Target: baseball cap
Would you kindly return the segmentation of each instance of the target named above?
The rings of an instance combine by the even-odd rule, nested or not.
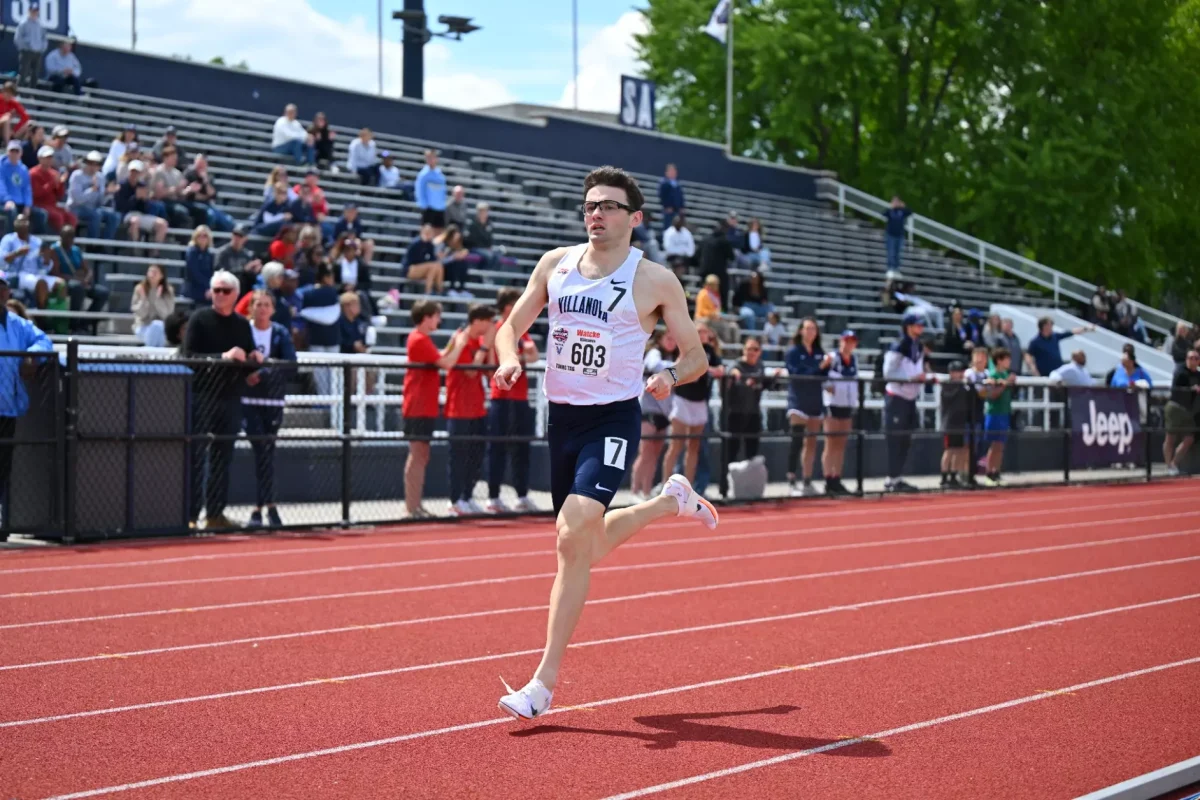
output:
[[[947,371],[950,372],[961,372],[966,370],[966,364],[960,360],[954,360],[949,363]]]
[[[924,325],[926,321],[924,315],[915,311],[907,311],[902,318],[902,325],[906,326],[916,324]]]
[[[295,269],[285,269],[283,273],[284,278],[289,279],[298,279],[299,275]]]
[[[380,154],[380,158],[383,159],[391,158],[392,154],[387,150],[383,150]]]
[[[54,128],[52,132],[52,138],[61,137],[66,137],[70,135],[70,130],[64,125],[59,125]]]
[[[93,163],[102,164],[106,158],[98,151],[94,150],[91,151],[85,156],[84,161],[88,163]]]
[[[244,236],[248,236],[251,230],[249,224],[245,223],[237,223],[232,232],[235,235]]]
[[[21,140],[13,139],[7,143],[6,151],[19,150],[23,150],[23,144]]]
[[[134,160],[128,163],[128,167],[129,171],[145,171],[145,164],[140,160]]]
[[[358,207],[357,203],[353,202],[346,202],[343,207],[344,210],[357,209]]]
[[[177,132],[176,126],[172,125],[168,125],[165,129],[165,133],[169,134]]]
[[[851,329],[845,329],[841,334],[840,338],[845,339],[851,339],[858,340],[856,333]]]
[[[125,126],[125,131],[137,131],[137,125],[133,123],[130,123]]]
[[[55,153],[55,149],[51,146],[47,145],[42,145],[37,152],[37,156],[39,159],[49,157],[53,157]]]

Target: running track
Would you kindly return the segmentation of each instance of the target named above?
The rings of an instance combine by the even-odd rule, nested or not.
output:
[[[728,510],[715,534],[677,519],[654,525],[600,565],[555,697],[555,711],[535,724],[519,724],[496,710],[501,682],[522,683],[538,661],[555,561],[548,520],[412,527],[352,534],[160,541],[0,552],[0,798],[243,798],[496,797],[546,798],[889,797],[1074,797],[1200,754],[1200,515],[1194,483],[1170,482],[1152,486],[1094,487],[841,503],[828,501]]]

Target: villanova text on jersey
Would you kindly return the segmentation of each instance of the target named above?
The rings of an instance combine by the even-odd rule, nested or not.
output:
[[[573,313],[593,316],[606,323],[608,322],[608,312],[604,309],[601,301],[595,298],[576,295],[557,298],[559,313]]]

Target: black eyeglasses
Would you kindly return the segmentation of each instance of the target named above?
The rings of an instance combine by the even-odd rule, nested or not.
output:
[[[231,287],[223,286],[219,286],[217,287],[213,287],[211,291],[215,294],[229,294],[234,291]]]
[[[589,201],[582,204],[579,209],[584,216],[591,216],[598,210],[607,213],[613,213],[619,209],[632,213],[637,210],[629,205],[612,200],[606,200],[602,201]]]

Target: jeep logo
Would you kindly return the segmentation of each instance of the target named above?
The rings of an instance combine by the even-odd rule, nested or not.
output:
[[[1134,424],[1129,414],[1123,412],[1097,413],[1095,400],[1089,400],[1089,418],[1082,426],[1082,440],[1085,445],[1116,446],[1118,453],[1122,455],[1131,450],[1134,437]]]

